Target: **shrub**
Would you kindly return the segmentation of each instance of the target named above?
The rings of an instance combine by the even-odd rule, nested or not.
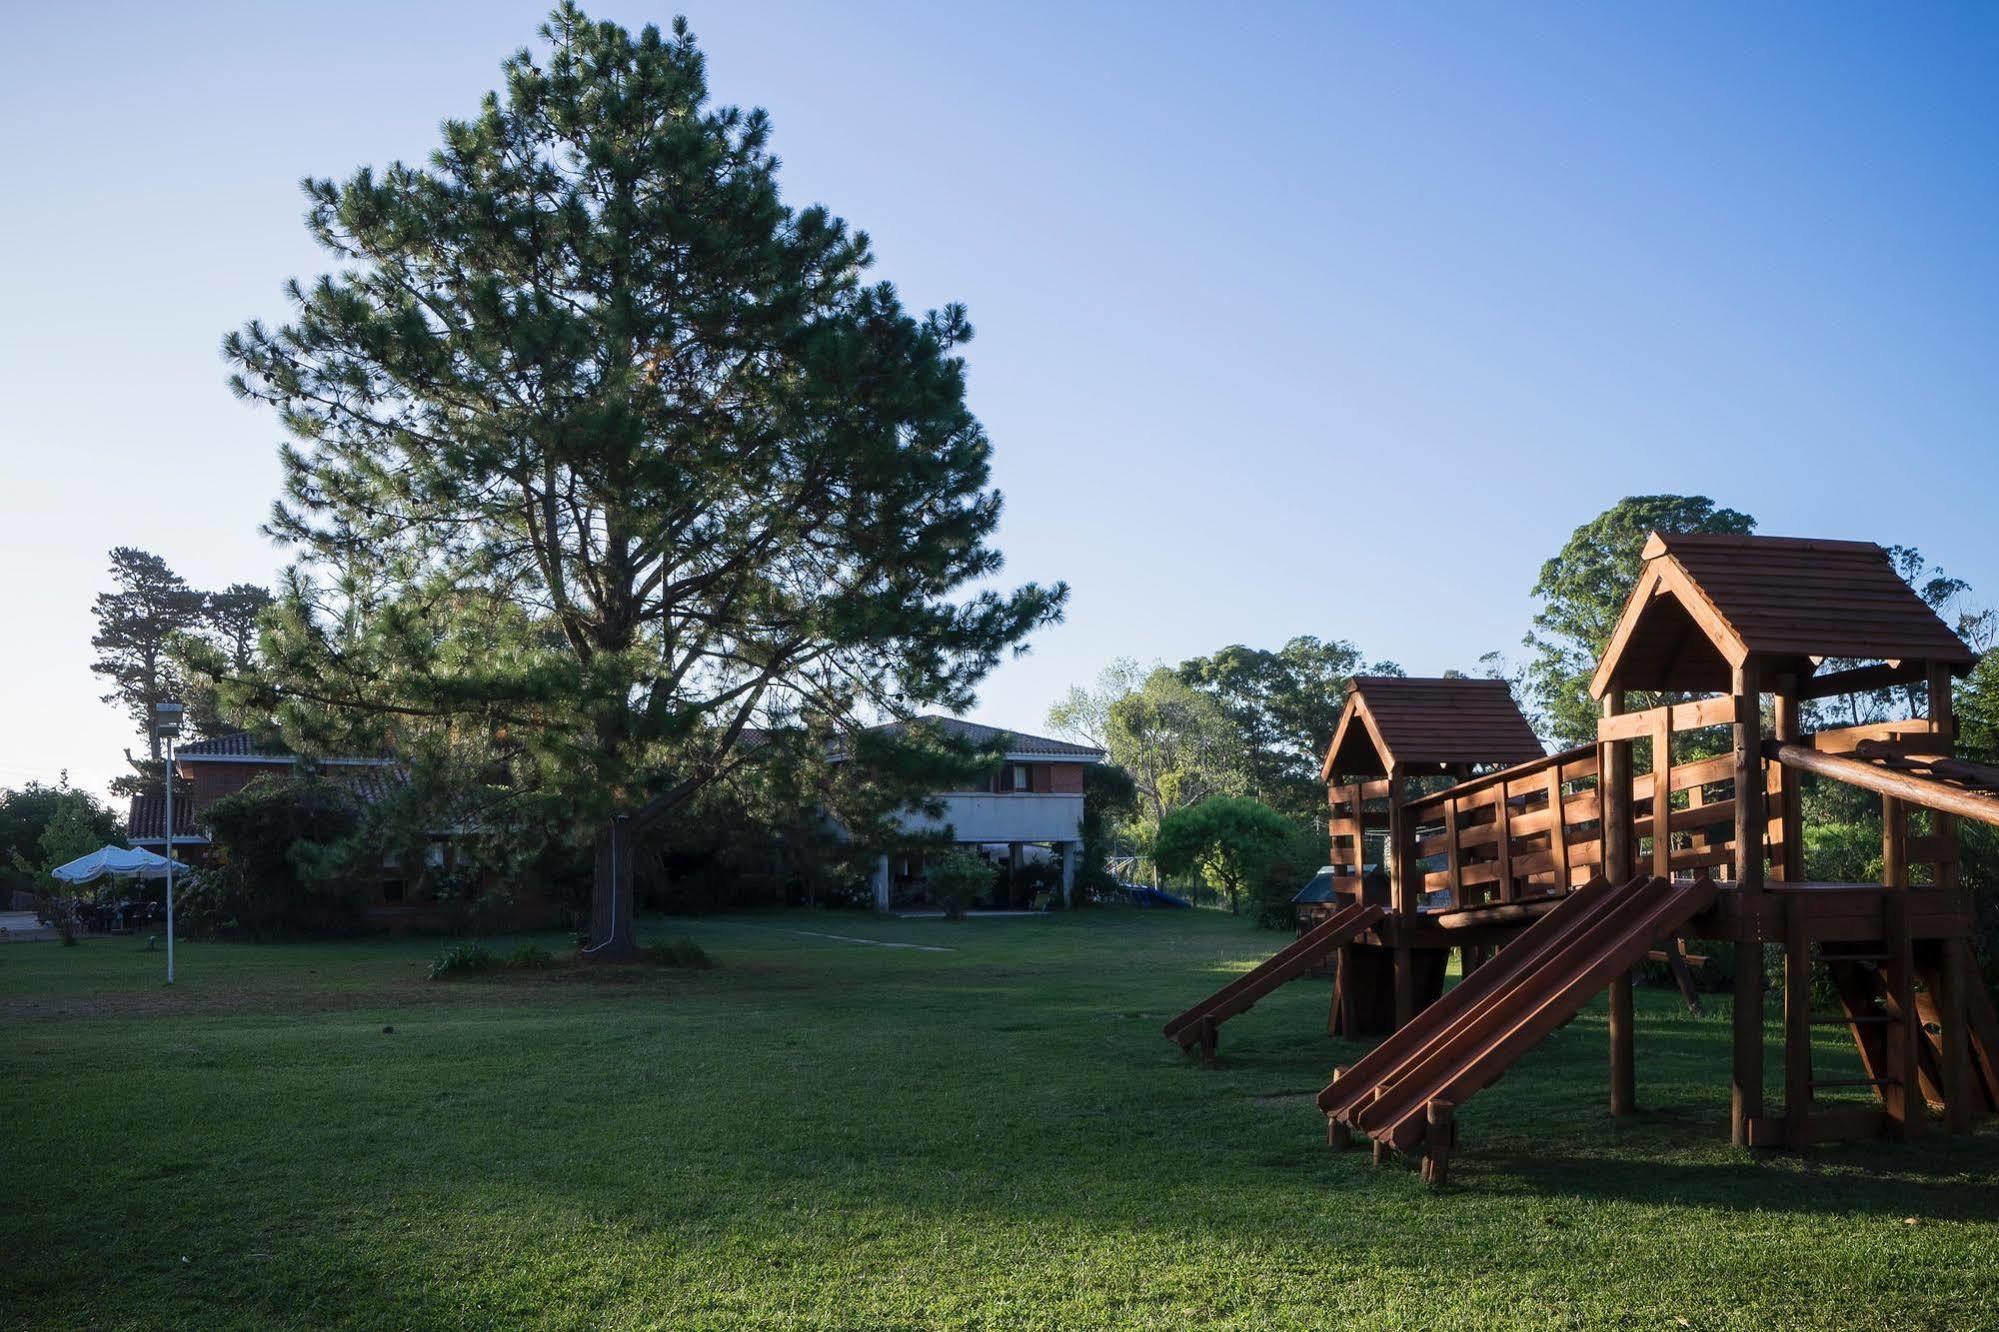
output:
[[[924,883],[930,894],[943,908],[947,919],[962,919],[967,909],[993,882],[993,870],[982,857],[968,851],[954,850],[925,858]]]
[[[700,970],[712,969],[716,962],[694,940],[684,939],[650,944],[641,949],[643,959],[652,965]]]
[[[491,972],[499,963],[493,953],[480,943],[466,942],[453,945],[431,964],[428,977],[433,980],[444,980],[459,976]]]
[[[548,968],[554,964],[554,956],[545,948],[531,942],[520,945],[508,955],[502,964],[508,969],[519,970],[539,970]]]
[[[204,815],[221,865],[197,876],[180,908],[190,932],[242,932],[254,938],[350,934],[360,931],[380,864],[381,849],[358,846],[353,839],[360,817],[352,792],[318,778],[263,778],[209,806]]]

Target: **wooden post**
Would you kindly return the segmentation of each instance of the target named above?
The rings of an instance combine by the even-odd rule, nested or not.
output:
[[[1770,766],[1771,780],[1778,783],[1777,792],[1780,805],[1781,832],[1780,847],[1782,879],[1787,882],[1802,882],[1804,878],[1801,788],[1797,774],[1776,763]],[[1778,682],[1779,691],[1775,700],[1774,737],[1787,744],[1800,739],[1800,712],[1796,677],[1789,676]]]
[[[1811,954],[1807,915],[1802,903],[1788,902],[1785,917],[1784,1015],[1785,1047],[1785,1138],[1790,1148],[1803,1153],[1808,1143],[1808,1131],[1812,1097],[1812,1031],[1810,1023],[1811,987]]]
[[[1658,710],[1653,735],[1653,876],[1660,878],[1671,879],[1671,839],[1670,830],[1672,747],[1671,707],[1663,704]]]
[[[1415,828],[1406,811],[1406,773],[1401,763],[1390,764],[1389,783],[1389,816],[1393,871],[1392,888],[1395,915],[1392,921],[1395,1023],[1398,1030],[1415,1017],[1416,982],[1410,936],[1417,914],[1421,873],[1415,857]]]
[[[1550,848],[1554,863],[1554,882],[1558,893],[1566,893],[1570,887],[1570,870],[1565,808],[1563,800],[1561,768],[1559,763],[1549,768],[1547,784],[1550,819]]]
[[[1733,731],[1735,806],[1735,870],[1740,926],[1735,952],[1731,1118],[1731,1137],[1736,1146],[1749,1146],[1751,1121],[1763,1115],[1763,1005],[1762,942],[1759,924],[1763,883],[1763,848],[1762,773],[1758,676],[1753,664],[1734,668],[1731,688],[1736,701]]]
[[[1432,1189],[1442,1189],[1448,1181],[1448,1162],[1455,1145],[1456,1134],[1453,1103],[1443,1099],[1431,1099],[1426,1104],[1425,1146],[1422,1165],[1423,1179]]]
[[[1509,904],[1516,900],[1512,870],[1509,794],[1509,783],[1503,779],[1497,785],[1495,814],[1496,820],[1497,850],[1496,854],[1498,901]]]
[[[1884,904],[1884,933],[1888,957],[1881,979],[1889,1020],[1885,1030],[1883,1075],[1895,1080],[1883,1088],[1883,1102],[1902,1142],[1911,1141],[1920,1134],[1926,1111],[1919,1080],[1919,1059],[1924,1040],[1916,998],[1913,946],[1908,924],[1908,898],[1899,894],[1888,894]]]
[[[1954,755],[1956,730],[1952,689],[1952,677],[1948,666],[1931,665],[1927,672],[1928,714],[1946,752]],[[1955,850],[1957,846],[1957,821],[1955,816],[1932,810],[1931,817],[1932,838],[1938,845]],[[1938,863],[1935,872],[1937,887],[1949,889],[1956,888],[1959,882],[1959,862],[1954,853],[1948,860]]]
[[[1608,740],[1599,743],[1599,776],[1603,873],[1613,883],[1620,884],[1630,879],[1634,844],[1631,748],[1629,741]],[[1606,717],[1621,715],[1624,710],[1623,690],[1619,682],[1613,681],[1601,704]]]
[[[1942,943],[1942,994],[1936,997],[1939,1021],[1938,1046],[1946,1131],[1955,1134],[1969,1133],[1973,1122],[1973,1087],[1971,1075],[1968,1017],[1968,986],[1973,983],[1970,949],[1949,938]]]
[[[1332,1114],[1327,1115],[1327,1145],[1334,1150],[1345,1150],[1351,1146],[1352,1134],[1351,1127]],[[1344,1066],[1333,1069],[1332,1083],[1335,1087],[1348,1071]]]
[[[1908,887],[1907,864],[1907,836],[1908,820],[1906,806],[1900,798],[1884,794],[1881,798],[1883,821],[1883,884],[1889,891],[1901,891]]]
[[[1632,877],[1636,850],[1635,803],[1633,797],[1632,746],[1629,741],[1613,740],[1599,745],[1599,764],[1604,866],[1611,883],[1622,883]],[[1635,1075],[1634,1005],[1631,974],[1627,971],[1614,977],[1609,986],[1610,1114],[1615,1117],[1628,1116],[1636,1111]],[[1622,682],[1613,681],[1602,702],[1605,717],[1621,715],[1625,709]]]

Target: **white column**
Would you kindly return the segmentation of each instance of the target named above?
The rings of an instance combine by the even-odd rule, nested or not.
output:
[[[873,878],[873,893],[875,910],[885,913],[890,910],[890,882],[889,857],[884,853],[878,859]]]
[[[1081,846],[1080,842],[1070,841],[1061,844],[1061,861],[1062,873],[1061,878],[1062,894],[1065,907],[1073,905],[1073,892],[1077,867]]]

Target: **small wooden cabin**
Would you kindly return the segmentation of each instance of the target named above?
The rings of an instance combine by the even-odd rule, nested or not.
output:
[[[1541,759],[1545,752],[1504,681],[1491,679],[1355,676],[1321,768],[1329,799],[1329,867],[1337,887],[1332,903],[1299,905],[1300,926],[1305,929],[1350,900],[1370,901],[1394,908],[1400,919],[1413,920],[1417,907],[1417,873],[1404,874],[1398,860],[1414,865],[1407,805],[1440,779],[1462,782],[1482,772]],[[1441,991],[1448,949],[1426,948],[1415,954],[1408,931],[1391,925],[1374,942],[1349,944],[1338,953],[1331,1030],[1338,1035],[1388,1031]],[[1387,849],[1387,865],[1369,864],[1367,843],[1376,834]]]

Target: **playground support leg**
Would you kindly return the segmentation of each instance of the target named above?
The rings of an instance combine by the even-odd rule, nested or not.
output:
[[[1215,1061],[1218,1042],[1218,1024],[1212,1016],[1201,1019],[1200,1044],[1201,1055],[1204,1061],[1210,1063]]]
[[[1611,1073],[1610,1112],[1613,1117],[1628,1116],[1636,1112],[1634,1019],[1632,973],[1626,972],[1612,980],[1609,993],[1609,1019]]]
[[[1445,1099],[1433,1099],[1426,1103],[1426,1124],[1422,1174],[1427,1185],[1434,1189],[1441,1189],[1448,1183],[1448,1165],[1450,1156],[1455,1146],[1456,1133],[1453,1104]]]
[[[1731,1135],[1734,1146],[1748,1147],[1751,1121],[1763,1115],[1763,952],[1761,942],[1742,941],[1735,945],[1735,969],[1732,1024],[1733,1030],[1733,1064],[1731,1110]]]
[[[1327,1141],[1329,1148],[1336,1150],[1345,1150],[1352,1145],[1352,1132],[1350,1127],[1333,1115],[1327,1114]],[[1336,1067],[1333,1071],[1332,1083],[1336,1086],[1347,1070],[1343,1067]]]
[[[1412,1021],[1415,1015],[1416,982],[1413,949],[1405,942],[1398,940],[1394,950],[1394,985],[1395,1025],[1398,1030]]]

